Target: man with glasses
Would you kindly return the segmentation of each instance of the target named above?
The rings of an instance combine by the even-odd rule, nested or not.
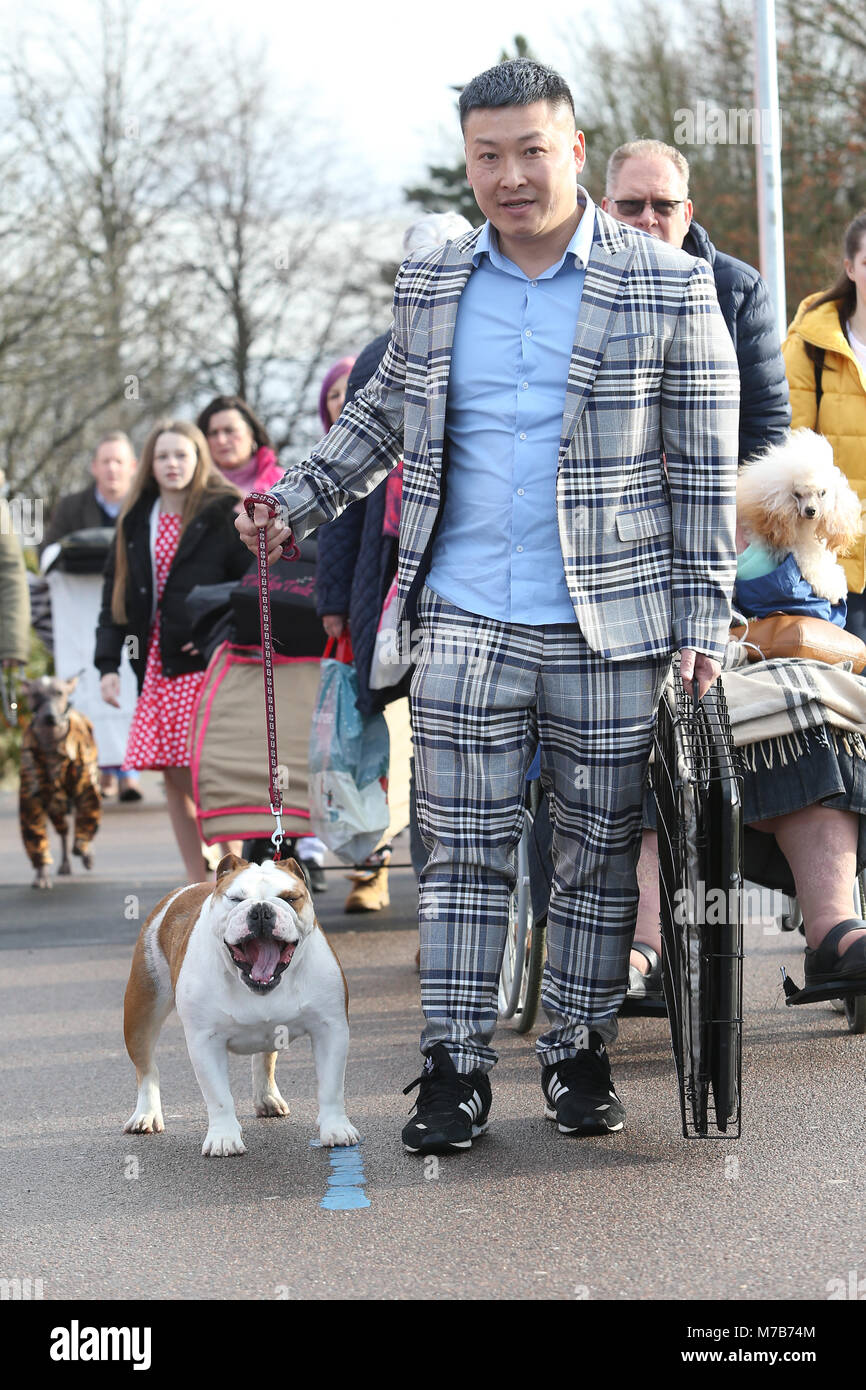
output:
[[[639,140],[619,146],[609,158],[602,208],[620,220],[711,264],[719,305],[736,351],[740,377],[739,457],[741,461],[783,438],[791,419],[787,380],[773,310],[767,287],[756,269],[716,249],[702,226],[692,220],[692,203],[688,197],[689,165],[680,150],[656,140]]]

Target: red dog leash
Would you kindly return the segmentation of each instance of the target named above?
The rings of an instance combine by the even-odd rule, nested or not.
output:
[[[270,774],[270,810],[275,819],[275,830],[270,837],[277,857],[284,837],[282,825],[282,800],[278,769],[272,637],[269,584],[267,526],[258,527],[259,593],[262,653],[264,674],[266,727]],[[268,509],[269,519],[279,514],[279,502],[270,494],[254,492],[245,497],[244,505],[247,515],[253,521],[255,505],[262,505]],[[300,549],[293,536],[283,547],[282,557],[294,561],[300,557]]]

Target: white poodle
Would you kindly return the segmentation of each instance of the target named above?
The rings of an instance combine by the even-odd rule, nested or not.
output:
[[[792,552],[803,575],[817,595],[836,603],[847,595],[846,577],[836,556],[845,554],[862,533],[860,500],[839,468],[834,465],[831,443],[807,428],[790,432],[785,442],[771,447],[741,468],[737,483],[737,519],[749,538],[762,541],[777,557],[780,564]]]

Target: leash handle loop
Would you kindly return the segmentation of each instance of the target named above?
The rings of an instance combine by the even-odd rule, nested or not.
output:
[[[270,493],[251,492],[244,500],[244,508],[250,520],[254,520],[254,510],[256,505],[261,505],[267,507],[270,519],[279,514],[279,501]],[[292,534],[284,545],[282,551],[282,559],[295,560],[300,558],[300,547]],[[261,534],[266,528],[262,527],[260,531],[260,543],[261,541]]]

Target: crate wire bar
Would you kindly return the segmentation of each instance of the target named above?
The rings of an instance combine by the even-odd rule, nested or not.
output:
[[[742,1008],[742,781],[738,754],[733,745],[723,687],[718,680],[697,705],[686,694],[678,669],[673,668],[659,705],[654,738],[652,781],[657,804],[663,975],[679,1089],[684,1137],[740,1137],[741,1114]]]

